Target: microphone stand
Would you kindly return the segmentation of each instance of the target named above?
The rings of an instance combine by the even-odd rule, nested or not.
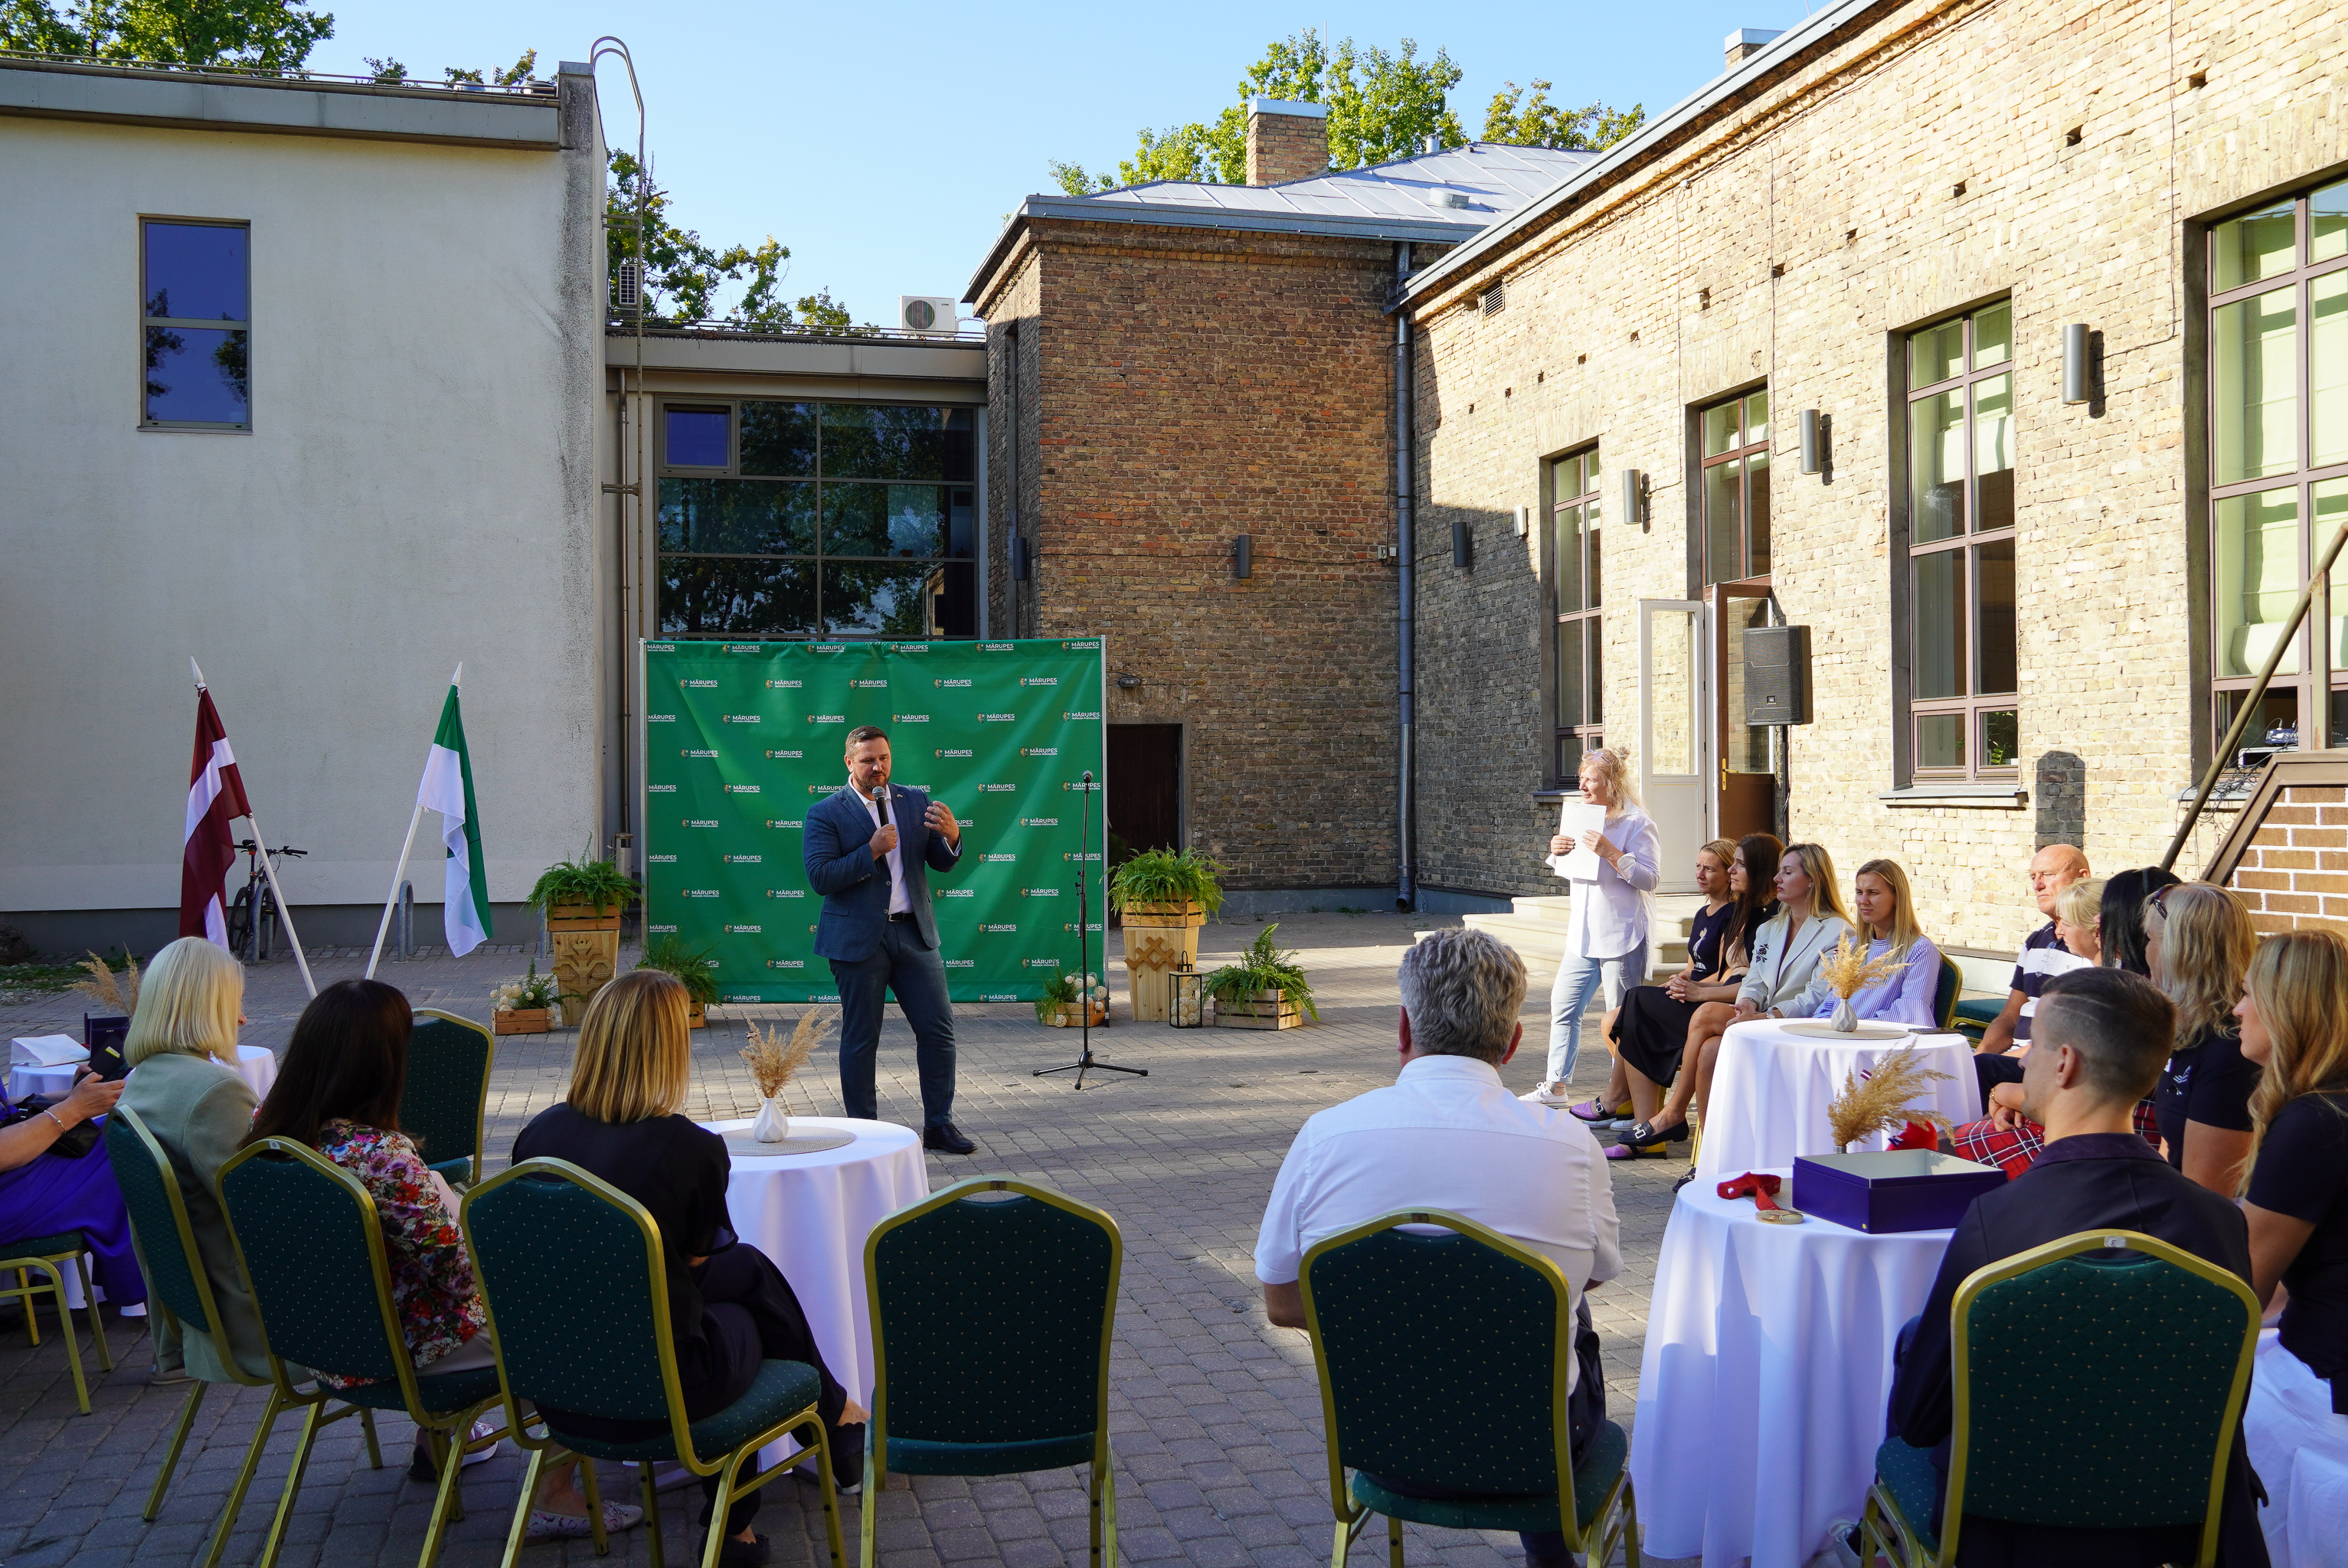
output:
[[[1136,1076],[1148,1076],[1148,1070],[1134,1069],[1096,1061],[1089,1046],[1089,1018],[1092,998],[1090,986],[1082,983],[1082,977],[1094,972],[1089,969],[1088,903],[1090,798],[1100,791],[1088,770],[1082,776],[1080,788],[1088,798],[1080,807],[1080,849],[1076,879],[1078,897],[1079,976],[1081,1046],[1078,1061],[1068,1065],[1034,1071],[1030,1075],[1041,1077],[1073,1071],[1077,1074],[1075,1088],[1081,1092],[1086,1071],[1116,1071]]]

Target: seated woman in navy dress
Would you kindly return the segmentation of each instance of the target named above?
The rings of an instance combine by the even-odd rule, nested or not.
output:
[[[0,1129],[0,1255],[7,1251],[5,1244],[79,1231],[89,1248],[93,1281],[118,1308],[145,1301],[146,1288],[133,1250],[125,1204],[103,1148],[92,1148],[76,1157],[56,1153],[54,1146],[68,1130],[109,1112],[123,1091],[122,1081],[108,1081],[85,1071],[60,1102]],[[18,1108],[0,1091],[0,1121],[16,1115]]]

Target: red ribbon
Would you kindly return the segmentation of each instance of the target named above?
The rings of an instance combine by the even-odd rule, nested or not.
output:
[[[1782,1179],[1775,1174],[1747,1173],[1734,1179],[1719,1184],[1717,1190],[1721,1198],[1732,1200],[1749,1195],[1753,1197],[1757,1210],[1774,1210],[1779,1207],[1773,1200],[1774,1194],[1779,1191]]]
[[[1888,1144],[1890,1150],[1921,1150],[1935,1153],[1939,1147],[1938,1129],[1930,1123],[1908,1120],[1901,1132]]]

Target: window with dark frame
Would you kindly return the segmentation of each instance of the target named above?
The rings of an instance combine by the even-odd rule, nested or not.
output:
[[[1556,653],[1555,776],[1561,787],[1572,788],[1582,755],[1602,744],[1600,468],[1598,449],[1593,447],[1551,464],[1552,538],[1552,598]]]
[[[2226,733],[2279,637],[2314,563],[2348,515],[2348,180],[2278,200],[2210,229],[2209,237],[2211,683],[2218,735]],[[2348,745],[2348,554],[2344,554],[2281,661],[2242,743],[2244,748]],[[2318,722],[2311,723],[2319,680],[2327,689]]]
[[[2001,781],[2017,776],[2018,753],[2013,329],[2011,301],[2002,301],[1908,336],[1909,494],[1906,551],[1910,743],[1914,779]]]
[[[242,221],[142,219],[140,270],[143,363],[140,409],[141,427],[201,430],[251,430],[250,384],[250,228]]]
[[[976,636],[973,409],[804,402],[681,400],[664,405],[659,427],[659,625],[662,637],[953,639]]]
[[[1767,578],[1770,570],[1769,451],[1769,395],[1763,388],[1700,411],[1705,584]]]

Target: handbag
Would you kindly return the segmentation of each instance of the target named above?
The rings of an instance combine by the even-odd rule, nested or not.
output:
[[[67,1127],[57,1139],[46,1152],[67,1159],[80,1159],[97,1145],[99,1131],[98,1120],[86,1120]],[[36,1095],[17,1103],[15,1110],[0,1121],[0,1127],[10,1126],[42,1117],[59,1102]]]

